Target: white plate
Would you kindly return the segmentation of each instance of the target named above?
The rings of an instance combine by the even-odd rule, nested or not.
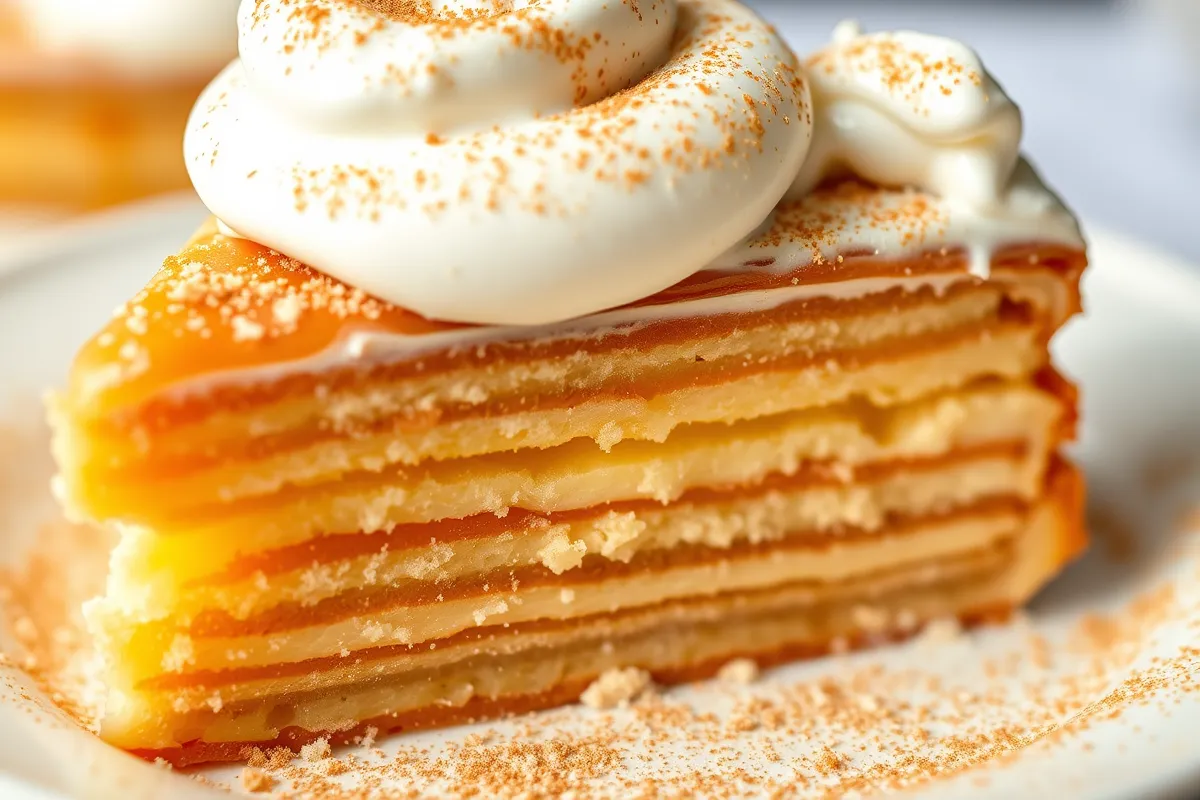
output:
[[[1200,507],[1200,484],[1185,477],[1182,462],[1200,460],[1200,272],[1117,236],[1092,230],[1092,267],[1086,279],[1087,317],[1073,322],[1056,343],[1061,363],[1085,388],[1083,439],[1077,453],[1088,473],[1092,499],[1130,523],[1138,537],[1136,558],[1112,559],[1100,545],[1038,598],[1025,622],[984,630],[941,644],[920,642],[778,669],[746,689],[706,684],[670,691],[666,701],[721,711],[753,694],[769,702],[793,684],[847,675],[877,662],[885,668],[881,686],[909,669],[943,677],[966,692],[993,692],[971,717],[997,733],[1008,718],[1018,738],[1032,738],[1019,727],[1030,711],[1062,704],[1045,727],[1061,730],[960,774],[920,786],[921,796],[1009,798],[1065,794],[1078,798],[1124,798],[1177,795],[1200,786],[1200,690],[1200,660],[1180,662],[1179,650],[1200,640],[1200,532],[1183,534],[1175,522],[1181,510]],[[0,264],[0,376],[0,422],[38,432],[36,398],[47,387],[61,382],[73,350],[185,239],[204,213],[191,202],[181,199],[76,228]],[[144,798],[217,796],[210,789],[112,750],[43,704],[21,672],[0,666],[0,797],[13,798],[102,797]],[[899,759],[887,725],[880,724],[883,737],[786,736],[759,730],[725,746],[751,774],[781,778],[827,742],[850,757],[841,776]],[[52,514],[45,480],[50,468],[40,444],[21,468],[21,502],[0,499],[0,559],[17,564],[36,523]],[[1130,602],[1166,587],[1173,591],[1171,609],[1126,635],[1125,652],[1084,651],[1073,645],[1088,618],[1131,620]],[[714,768],[694,749],[659,748],[627,758],[628,774],[688,769]],[[413,743],[438,750],[464,737],[467,728],[385,739],[384,748]],[[569,731],[598,725],[596,713],[574,708],[547,716]],[[927,756],[945,765],[946,733],[934,719]],[[1019,669],[999,680],[981,667],[1007,655]],[[1150,469],[1178,462],[1173,481],[1147,481]],[[1031,636],[1043,636],[1050,663],[1028,657]],[[1149,688],[1131,699],[1121,687],[1140,675]],[[914,695],[880,697],[881,703],[922,702]],[[205,775],[230,782],[237,770],[219,769]],[[772,740],[781,760],[765,759],[767,740]],[[614,726],[631,725],[629,712],[618,712]],[[500,722],[501,740],[519,726]],[[604,794],[604,780],[589,787]]]

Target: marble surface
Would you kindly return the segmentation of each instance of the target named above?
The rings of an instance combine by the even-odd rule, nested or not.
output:
[[[1135,2],[940,2],[868,0],[750,0],[802,52],[821,46],[838,20],[856,17],[869,30],[909,28],[961,38],[977,49],[992,72],[1024,110],[1026,129],[1025,148],[1047,179],[1085,220],[1129,234],[1200,263],[1200,58],[1200,29],[1188,29],[1180,19],[1157,13],[1160,5],[1200,8],[1200,0],[1139,0]]]

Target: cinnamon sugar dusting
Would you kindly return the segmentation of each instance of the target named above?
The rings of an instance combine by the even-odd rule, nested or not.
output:
[[[910,103],[926,117],[932,112],[920,98],[931,87],[944,96],[951,96],[961,85],[982,86],[983,78],[977,71],[970,69],[951,56],[935,56],[921,49],[910,46],[888,34],[878,34],[867,37],[858,37],[845,44],[830,47],[815,54],[806,61],[809,68],[823,71],[827,74],[838,72],[845,74],[877,75],[882,85],[889,93]]]
[[[431,0],[353,0],[361,5],[377,13],[394,20],[412,23],[421,23],[437,20],[486,18],[513,10],[513,0],[487,0],[478,6],[461,9],[448,8]]]
[[[775,250],[793,244],[811,252],[812,265],[827,263],[823,253],[851,240],[868,241],[885,236],[897,239],[904,248],[919,248],[923,245],[932,246],[945,240],[949,216],[928,194],[916,191],[887,191],[854,181],[846,181],[817,191],[798,201],[782,203],[777,209],[767,230],[748,241],[747,249]]]
[[[590,72],[584,62],[597,41],[595,32],[574,30],[554,24],[538,3],[518,3],[513,0],[483,0],[455,5],[425,0],[257,0],[252,20],[255,27],[262,25],[270,15],[285,10],[288,23],[280,49],[282,55],[294,55],[301,47],[321,52],[348,42],[361,48],[390,23],[417,27],[436,40],[447,40],[470,31],[499,33],[509,47],[540,53],[573,70],[571,77],[577,106],[622,88],[605,77],[604,67]],[[407,96],[432,79],[441,80],[439,64],[418,52],[409,52],[384,66],[385,81]],[[638,21],[643,19],[636,0],[623,0]],[[334,9],[359,13],[333,15]]]
[[[595,42],[594,34],[552,27],[535,3],[513,11],[511,3],[497,0],[479,7],[455,10],[423,0],[337,0],[363,10],[356,36],[365,41],[385,20],[442,29],[446,37],[456,36],[459,28],[489,26],[503,34],[509,47],[542,52],[562,65],[574,65],[575,108],[558,114],[543,115],[538,126],[494,127],[450,136],[430,131],[425,139],[450,150],[458,163],[485,165],[487,179],[481,183],[477,169],[453,177],[421,169],[401,175],[375,165],[347,163],[331,167],[295,169],[292,176],[294,206],[299,213],[320,207],[333,221],[346,215],[377,222],[386,208],[417,209],[435,218],[452,204],[474,201],[492,213],[513,207],[535,215],[571,216],[574,198],[553,196],[546,191],[552,175],[566,170],[633,191],[644,184],[698,171],[742,168],[752,156],[763,153],[767,117],[788,121],[782,110],[803,94],[804,79],[794,63],[782,62],[760,67],[746,56],[755,53],[752,31],[731,25],[728,17],[682,6],[669,61],[632,85],[612,84],[602,65],[593,75],[583,65]],[[290,6],[292,24],[284,50],[304,42],[318,49],[346,41],[348,33],[329,28],[327,8],[331,0],[259,0],[256,17]],[[433,64],[408,55],[388,69],[388,78],[406,93],[430,80]],[[745,75],[761,87],[759,96],[718,97],[708,87],[708,80],[717,75]],[[648,125],[656,132],[656,148],[639,145],[633,132]],[[654,121],[652,107],[682,115],[670,124]],[[674,86],[694,86],[694,97],[662,91]],[[642,16],[638,3],[625,0],[633,15]]]
[[[379,320],[385,313],[396,313],[395,307],[273,251],[255,247],[255,257],[244,258],[243,243],[219,235],[188,247],[181,255],[168,257],[155,277],[143,289],[114,311],[112,324],[91,343],[104,367],[88,377],[88,392],[134,380],[152,369],[156,343],[175,340],[203,342],[214,338],[249,345],[294,334],[314,316],[341,322],[353,320],[368,323]]]

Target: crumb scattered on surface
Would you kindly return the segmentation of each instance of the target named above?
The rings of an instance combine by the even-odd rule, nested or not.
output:
[[[300,751],[300,755],[303,760],[310,762],[314,762],[329,758],[332,752],[332,750],[329,740],[325,738],[321,738],[303,746]]]
[[[242,788],[249,792],[256,793],[268,792],[274,787],[275,781],[269,774],[260,769],[252,767],[246,767],[241,771],[240,778]]]
[[[593,709],[609,709],[626,705],[636,699],[651,686],[652,681],[648,672],[637,668],[609,669],[587,687],[580,697],[581,703]]]
[[[951,617],[935,619],[928,622],[922,630],[918,637],[920,643],[930,645],[941,645],[955,640],[962,636],[963,628],[959,620]]]
[[[750,659],[741,658],[733,660],[724,665],[718,673],[718,678],[723,681],[736,684],[747,685],[757,680],[759,676],[759,669],[757,663]]]

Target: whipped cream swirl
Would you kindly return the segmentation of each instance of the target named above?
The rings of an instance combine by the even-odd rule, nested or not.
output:
[[[828,176],[845,171],[884,186],[915,186],[962,205],[985,210],[1002,202],[1018,159],[1022,128],[1021,114],[970,48],[955,40],[907,31],[864,34],[856,23],[844,22],[835,31],[833,44],[809,57],[805,65],[811,82],[815,112],[815,133],[809,154],[788,197],[801,198]]]
[[[147,79],[160,79],[182,76],[208,78],[236,52],[236,13],[239,0],[48,0],[16,0],[23,22],[41,50],[61,56],[87,58],[116,71]]]
[[[241,55],[200,98],[184,145],[194,185],[206,204],[229,228],[378,296],[438,320],[527,325],[561,321],[646,297],[702,269],[760,225],[792,184],[807,154],[813,129],[808,90],[793,54],[768,25],[735,0],[244,0],[239,16]]]

